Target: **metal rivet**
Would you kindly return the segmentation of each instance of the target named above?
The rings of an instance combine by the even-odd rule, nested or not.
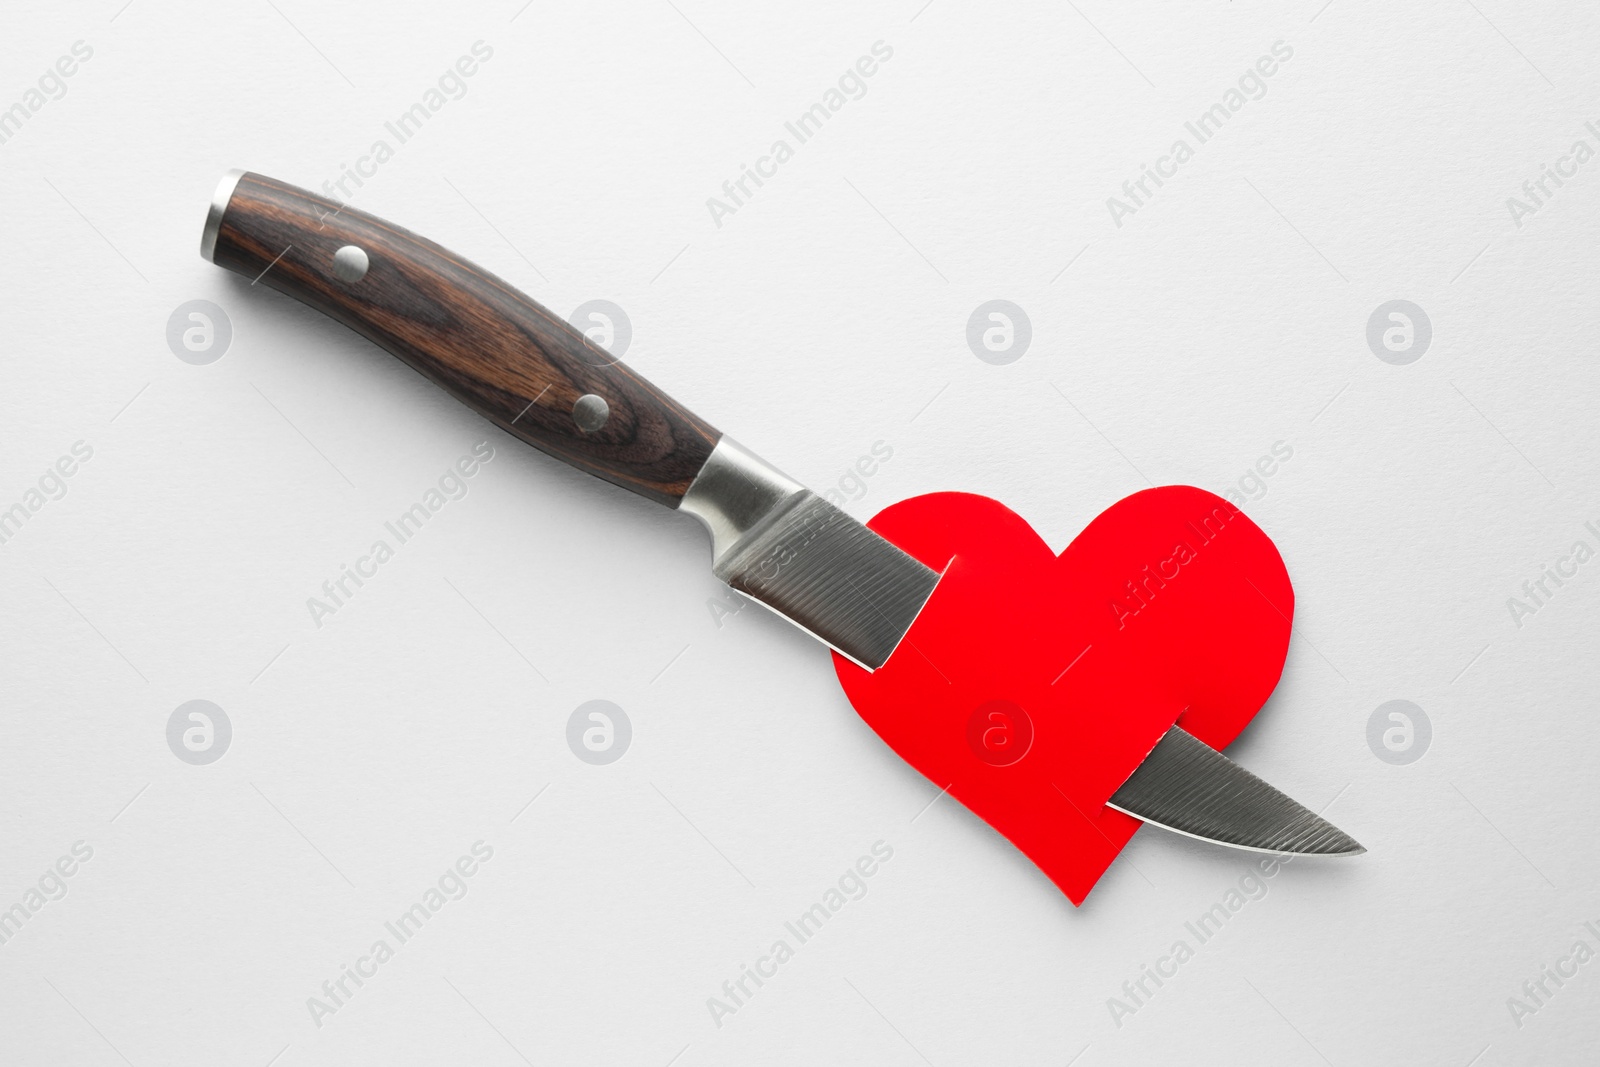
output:
[[[602,428],[609,419],[609,406],[605,399],[595,394],[584,394],[573,404],[572,413],[576,425],[585,433],[592,433]]]
[[[368,271],[370,263],[367,253],[360,247],[353,245],[345,245],[337,250],[333,259],[333,269],[337,278],[347,283],[359,282]]]

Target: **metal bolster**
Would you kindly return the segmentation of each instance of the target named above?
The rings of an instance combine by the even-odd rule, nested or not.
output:
[[[225,173],[216,188],[211,201],[202,235],[201,250],[202,258],[214,263],[214,252],[223,217],[228,207],[239,180],[246,172],[239,169],[232,169]]]
[[[679,509],[692,515],[706,527],[711,536],[714,568],[723,563],[747,534],[773,519],[809,490],[727,437],[722,436],[680,502]]]

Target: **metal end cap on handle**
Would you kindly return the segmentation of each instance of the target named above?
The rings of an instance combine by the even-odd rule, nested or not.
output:
[[[224,174],[213,193],[203,231],[200,250],[202,257],[209,262],[215,262],[214,255],[221,224],[234,192],[239,181],[246,172],[241,169],[231,169]]]

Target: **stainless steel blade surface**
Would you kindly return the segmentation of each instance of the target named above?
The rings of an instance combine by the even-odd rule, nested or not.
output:
[[[714,569],[731,587],[757,600],[867,668],[875,670],[888,660],[937,584],[940,575],[808,490],[762,527],[745,537],[735,551]]]
[[[1108,805],[1139,819],[1186,835],[1242,849],[1281,854],[1356,855],[1366,850],[1342,831],[1179,727],[1171,727],[1132,775],[1112,796]]]
[[[940,575],[728,438],[723,436],[683,498],[679,508],[700,520],[712,535],[713,572],[733,588],[763,604],[865,668],[875,671],[889,659],[938,583]]]

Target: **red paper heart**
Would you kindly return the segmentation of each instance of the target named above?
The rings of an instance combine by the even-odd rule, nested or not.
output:
[[[1265,702],[1278,681],[1288,646],[1294,593],[1272,540],[1229,502],[1196,487],[1168,486],[1135,493],[1102,512],[1058,557],[1023,519],[991,498],[961,493],[935,493],[892,504],[867,524],[923,563],[945,572],[933,596],[887,664],[871,673],[835,654],[835,669],[852,706],[891,748],[1020,848],[1078,905],[1142,823],[1104,805],[1174,722],[1218,750],[1232,741]]]

